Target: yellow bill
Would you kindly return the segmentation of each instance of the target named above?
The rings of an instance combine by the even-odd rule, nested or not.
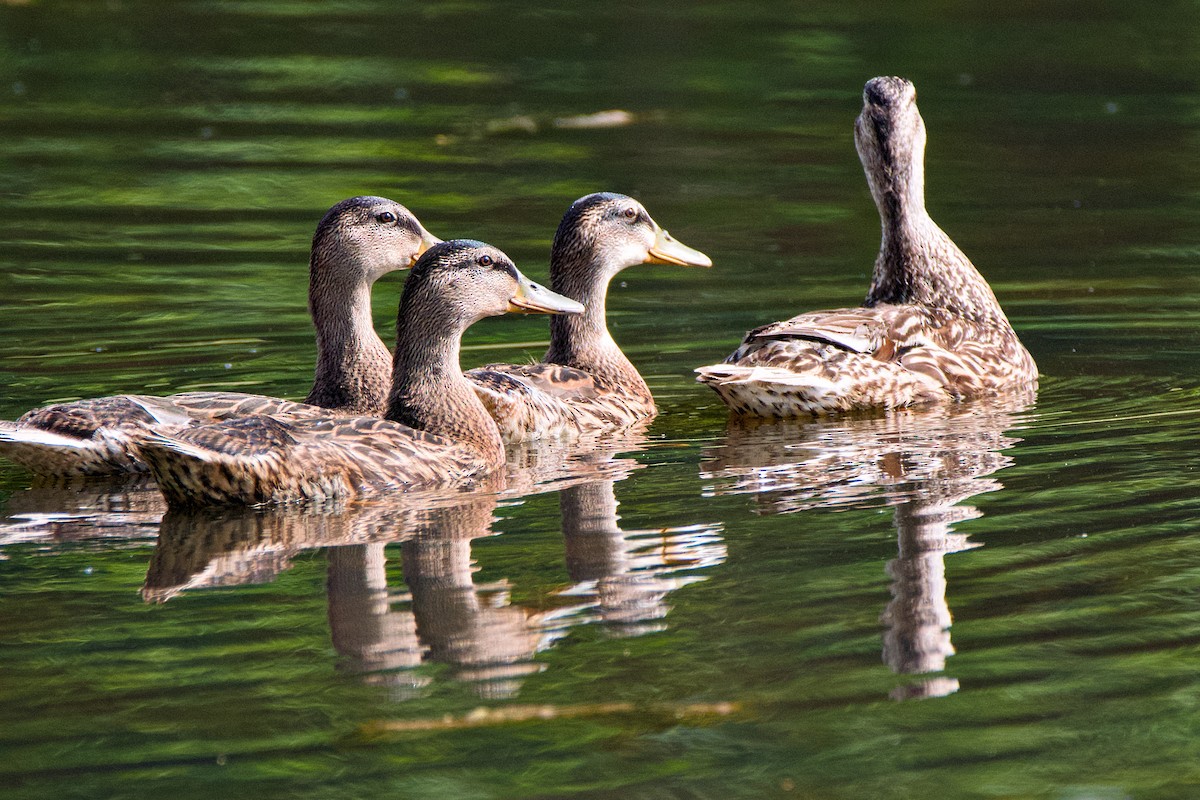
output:
[[[646,263],[665,264],[672,264],[681,266],[704,267],[712,267],[712,261],[707,255],[684,244],[674,239],[665,229],[657,228],[655,243],[649,250],[649,257]]]
[[[519,271],[517,271],[518,287],[516,294],[511,298],[507,309],[509,313],[576,314],[584,312],[584,306],[579,303],[532,282]]]

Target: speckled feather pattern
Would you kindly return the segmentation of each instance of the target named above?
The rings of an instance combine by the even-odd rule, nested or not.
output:
[[[899,407],[940,400],[960,400],[1036,384],[1037,367],[1010,327],[968,320],[946,311],[909,305],[881,305],[870,308],[856,308],[808,313],[751,331],[725,363],[699,369],[699,380],[709,384],[733,410],[740,414],[773,417]]]
[[[883,236],[869,291],[862,307],[808,313],[752,330],[724,363],[698,368],[698,380],[712,387],[732,410],[743,415],[782,417],[873,409],[894,409],[927,402],[957,400],[1036,388],[1037,365],[1016,335],[987,282],[954,242],[929,218],[924,206],[923,161],[925,129],[915,104],[913,85],[899,78],[875,78],[864,90],[864,109],[856,123],[856,143],[882,222]]]
[[[485,407],[496,422],[505,442],[518,442],[542,436],[571,436],[586,432],[625,428],[654,415],[656,410],[652,397],[619,383],[609,383],[580,370],[555,364],[520,365],[494,364],[472,370],[467,373]]]
[[[192,428],[169,437],[150,432],[138,445],[141,456],[150,466],[170,506],[284,503],[349,499],[378,491],[460,484],[498,469],[503,460],[481,455],[478,450],[388,420],[362,417],[300,420],[285,422],[268,417],[252,417],[218,425]]]
[[[291,420],[330,416],[332,410],[260,395],[225,392],[189,392],[163,398],[144,395],[120,395],[82,400],[34,409],[14,422],[0,422],[0,454],[42,475],[78,476],[147,471],[147,467],[130,447],[130,440],[146,432],[174,433],[198,425],[256,414],[270,414]]]
[[[657,414],[654,398],[638,370],[623,353],[607,328],[606,307],[609,282],[624,269],[650,261],[648,250],[658,228],[645,209],[631,198],[616,193],[596,193],[578,199],[568,210],[559,224],[551,250],[550,288],[585,305],[581,315],[560,315],[551,319],[551,344],[541,363],[526,365],[493,364],[467,372],[479,397],[497,423],[506,442],[518,442],[540,437],[563,436],[626,428]]]
[[[382,415],[386,408],[391,375],[391,355],[375,332],[370,320],[370,288],[377,276],[407,265],[421,243],[422,226],[404,207],[384,198],[359,196],[337,204],[324,216],[314,235],[310,268],[310,307],[317,330],[318,360],[313,386],[304,403],[235,392],[191,392],[162,397],[143,395],[116,395],[53,405],[33,410],[14,422],[0,421],[0,455],[42,475],[75,476],[144,472],[148,470],[129,443],[150,431],[168,435],[196,426],[256,414],[268,414],[285,419],[305,419],[335,415]],[[376,217],[383,210],[395,216],[395,225],[380,225]]]
[[[171,395],[168,399],[175,405],[183,409],[196,420],[203,423],[224,421],[257,415],[267,415],[287,419],[308,419],[322,417],[349,415],[354,413],[350,407],[323,407],[312,404],[295,402],[263,395],[226,392],[190,392]]]

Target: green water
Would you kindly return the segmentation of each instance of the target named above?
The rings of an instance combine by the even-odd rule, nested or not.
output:
[[[339,512],[166,516],[150,487],[39,485],[15,466],[0,464],[0,782],[6,797],[433,797],[1186,798],[1200,795],[1200,507],[1194,439],[1200,417],[1200,8],[1193,3],[651,3],[115,2],[6,2],[0,17],[0,419],[57,398],[225,387],[298,398],[311,380],[313,349],[305,302],[308,239],[323,210],[350,194],[383,194],[407,204],[436,235],[478,237],[503,247],[529,275],[544,278],[549,239],[569,202],[602,188],[634,194],[679,239],[712,255],[712,271],[638,267],[611,288],[610,325],[663,407],[647,437],[570,465],[572,487],[538,486],[428,508],[383,503]],[[878,244],[878,223],[851,141],[863,82],[880,73],[913,79],[927,128],[930,212],[986,274],[1044,374],[1037,399],[823,423],[735,425],[690,369],[723,358],[747,328],[804,310],[858,303]],[[548,337],[544,319],[481,322],[467,336],[464,365],[539,356]],[[632,124],[606,129],[555,128],[554,119],[609,109],[629,111]],[[378,284],[375,319],[387,331],[401,279]]]

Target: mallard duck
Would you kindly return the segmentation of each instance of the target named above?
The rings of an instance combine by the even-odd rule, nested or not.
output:
[[[713,264],[707,256],[671,238],[636,200],[620,194],[598,193],[579,198],[566,212],[553,241],[550,267],[551,289],[584,304],[583,314],[551,318],[551,344],[541,363],[522,365],[492,364],[467,372],[484,404],[495,419],[506,441],[623,427],[656,414],[655,402],[643,378],[617,345],[607,328],[605,303],[609,283],[622,269],[643,263],[709,267]]]
[[[266,415],[190,428],[171,434],[144,432],[136,446],[171,506],[253,504],[350,498],[372,490],[460,484],[478,480],[504,466],[505,452],[497,427],[458,366],[462,333],[480,318],[506,313],[581,313],[583,306],[528,281],[502,251],[477,241],[458,240],[435,245],[421,257],[408,279],[400,302],[393,373],[386,418],[352,417],[284,421]]]
[[[309,306],[316,331],[318,356],[312,389],[302,404],[265,396],[231,392],[191,392],[162,397],[142,395],[119,395],[57,404],[32,410],[14,422],[0,421],[0,455],[42,475],[85,475],[140,472],[146,469],[129,446],[130,435],[140,430],[153,429],[168,432],[208,422],[265,413],[293,417],[363,414],[380,415],[385,411],[391,372],[391,356],[372,325],[370,295],[374,281],[391,271],[409,268],[426,249],[441,240],[431,235],[407,208],[386,198],[364,196],[347,199],[333,206],[319,223],[313,239],[310,266]]]
[[[882,245],[863,307],[806,313],[752,330],[725,363],[698,368],[698,380],[711,386],[736,413],[772,417],[901,407],[923,402],[967,398],[1036,386],[1037,370],[1034,360],[1019,340],[986,281],[952,240],[934,223],[925,209],[923,163],[926,134],[912,83],[899,77],[878,77],[866,83],[863,109],[855,124],[855,142],[882,222]]]

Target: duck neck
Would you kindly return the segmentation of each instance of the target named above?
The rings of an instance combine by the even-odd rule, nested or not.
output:
[[[398,325],[396,350],[393,362],[392,383],[386,414],[387,419],[404,424],[417,430],[445,437],[476,452],[494,468],[504,463],[504,450],[497,426],[476,395],[471,383],[463,375],[460,364],[461,335],[474,320],[457,319],[453,309],[438,308],[435,303],[426,308],[406,289]]]
[[[371,283],[361,279],[348,285],[321,274],[315,267],[310,282],[309,308],[315,325],[318,353],[313,385],[305,402],[327,408],[343,410],[356,414],[381,415],[385,409],[391,366],[391,355],[374,329],[371,311]]]
[[[869,180],[881,219],[882,235],[880,251],[875,264],[872,282],[863,305],[892,304],[914,304],[942,310],[986,324],[1010,326],[989,285],[966,256],[934,222],[926,210],[923,193],[923,176],[919,167],[908,170],[889,171],[887,180]]]
[[[569,257],[554,252],[551,261],[551,287],[553,291],[582,303],[585,307],[584,313],[576,315],[555,315],[550,319],[551,345],[543,361],[579,369],[605,382],[618,385],[648,397],[651,393],[637,370],[620,349],[608,330],[606,320],[606,299],[609,283],[625,266],[608,263],[596,257],[577,256]]]

